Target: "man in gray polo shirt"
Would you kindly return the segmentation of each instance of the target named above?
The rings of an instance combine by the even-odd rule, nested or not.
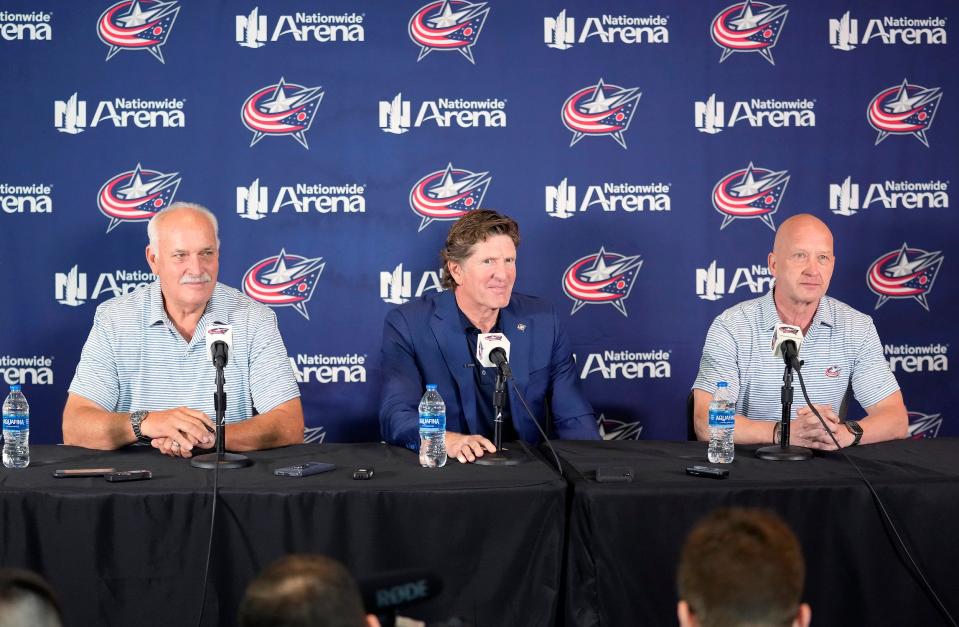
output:
[[[213,447],[213,400],[215,371],[206,351],[205,332],[211,324],[231,324],[234,342],[225,371],[227,406],[226,447],[237,452],[277,447],[302,442],[304,422],[297,384],[272,310],[217,282],[219,245],[216,217],[207,209],[190,203],[176,203],[153,216],[148,226],[147,262],[158,280],[131,293],[111,299],[97,307],[93,328],[84,346],[63,413],[63,443],[97,449],[114,449],[139,441],[150,441],[161,453],[190,458],[194,448]]]
[[[695,431],[699,439],[708,439],[708,405],[719,381],[726,381],[737,398],[735,440],[737,444],[778,443],[781,414],[780,392],[784,367],[782,359],[773,356],[770,346],[775,325],[783,323],[801,327],[804,337],[799,357],[806,363],[801,370],[811,399],[842,447],[906,437],[908,421],[901,391],[883,356],[881,343],[871,318],[825,295],[834,269],[833,238],[827,226],[815,216],[801,213],[786,220],[777,231],[773,251],[768,257],[768,266],[775,279],[775,287],[766,295],[729,308],[714,320],[707,334],[700,369],[693,386]],[[790,443],[817,449],[835,449],[835,445],[802,398],[797,381],[792,416]],[[841,421],[838,416],[844,395],[849,385],[868,416],[859,421]]]

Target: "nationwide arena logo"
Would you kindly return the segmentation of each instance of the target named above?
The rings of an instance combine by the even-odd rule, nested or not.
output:
[[[659,349],[639,352],[625,350],[621,351],[607,350],[600,353],[590,353],[583,362],[579,378],[583,380],[593,376],[598,376],[606,380],[617,379],[632,380],[650,378],[654,379],[671,377],[670,351]]]
[[[616,308],[625,318],[628,314],[624,303],[630,294],[636,277],[644,262],[639,255],[627,256],[618,253],[606,252],[602,245],[598,252],[581,258],[573,262],[566,270],[563,277],[563,287],[565,294],[575,302],[569,315],[573,315],[585,305],[609,304]]]
[[[310,128],[319,105],[325,93],[318,87],[307,87],[292,83],[287,83],[282,76],[278,83],[261,88],[249,96],[243,105],[241,117],[244,124],[253,134],[250,146],[254,145],[265,136],[290,136],[305,148],[310,149],[304,134]]]
[[[96,300],[106,297],[113,297],[127,294],[154,281],[157,277],[150,272],[139,270],[128,271],[120,270],[99,273],[92,292],[88,292],[88,278],[87,273],[78,271],[78,266],[74,265],[67,273],[55,273],[55,299],[61,304],[69,306],[81,306],[89,300]]]
[[[793,127],[816,127],[815,100],[804,99],[788,100],[764,99],[753,98],[747,101],[735,101],[726,116],[726,103],[716,99],[715,92],[704,101],[694,102],[695,126],[701,133],[716,134],[727,128],[731,129],[737,125],[755,128],[768,127],[774,128]]]
[[[912,135],[927,147],[929,147],[926,131],[931,127],[942,96],[940,88],[929,88],[909,83],[905,78],[901,85],[890,87],[880,92],[872,99],[867,110],[867,121],[878,133],[875,143],[877,145],[890,135]]]
[[[577,198],[577,186],[567,184],[569,179],[565,178],[556,186],[545,186],[545,208],[548,215],[555,218],[568,219],[591,208],[608,213],[623,211],[628,213],[670,211],[671,207],[670,189],[671,185],[667,183],[633,184],[623,183],[606,183],[602,185],[588,185],[581,199]]]
[[[772,230],[776,230],[773,217],[777,210],[790,178],[787,170],[777,171],[755,167],[751,161],[745,169],[733,171],[722,178],[714,187],[712,194],[712,202],[715,209],[724,216],[720,229],[725,229],[733,220],[758,218]]]
[[[908,427],[907,438],[915,440],[936,438],[942,425],[943,419],[941,413],[931,414],[926,414],[915,411],[907,411],[909,425]]]
[[[256,178],[249,187],[237,186],[236,191],[236,213],[242,218],[256,221],[286,209],[298,214],[317,213],[321,214],[338,213],[364,213],[366,208],[365,187],[355,183],[339,185],[311,184],[300,183],[295,185],[280,186],[271,197],[270,188],[260,183],[260,178]]]
[[[28,185],[16,185],[5,183],[0,183],[0,211],[8,214],[23,213],[52,213],[53,209],[52,192],[52,185],[39,183]]]
[[[52,26],[52,12],[36,11],[25,13],[6,11],[0,11],[0,39],[7,41],[21,41],[25,40],[34,41],[48,41],[53,39]]]
[[[366,39],[363,23],[366,14],[349,13],[333,14],[298,12],[294,14],[280,15],[276,20],[271,34],[268,23],[268,16],[260,14],[257,6],[247,15],[235,15],[235,40],[240,46],[254,49],[262,47],[268,42],[275,42],[283,38],[299,42],[329,43],[334,42],[362,42]]]
[[[429,291],[444,292],[442,281],[443,274],[441,270],[428,270],[420,273],[415,292],[413,291],[412,272],[405,270],[403,263],[399,263],[392,271],[380,271],[380,297],[385,303],[399,305],[407,302],[413,297],[418,298]]]
[[[456,51],[463,55],[471,64],[475,64],[472,49],[477,42],[489,12],[486,2],[471,3],[463,0],[441,0],[423,5],[414,13],[409,22],[408,30],[411,40],[420,47],[417,63],[433,51],[446,52]]]
[[[368,356],[354,353],[342,355],[298,354],[289,358],[297,383],[318,383],[322,384],[337,383],[365,383],[367,379],[366,361]]]
[[[310,258],[288,254],[282,248],[278,255],[265,258],[254,264],[246,273],[242,282],[242,291],[255,300],[272,307],[290,306],[309,321],[309,316],[306,306],[312,296],[318,280],[325,266],[325,262],[322,257]]]
[[[948,345],[937,343],[923,345],[899,344],[884,344],[884,353],[892,372],[916,373],[931,372],[947,372],[949,367],[948,360]]]
[[[711,26],[711,35],[715,44],[723,49],[720,64],[733,53],[754,52],[759,54],[771,64],[775,64],[771,51],[776,45],[788,13],[787,5],[774,5],[759,1],[747,0],[745,2],[733,4],[716,15]]]
[[[175,0],[167,2],[152,0],[124,0],[109,7],[100,16],[97,26],[98,37],[110,48],[105,60],[109,60],[120,51],[147,51],[163,64],[164,62],[162,47],[166,42],[180,9],[179,3]]]
[[[773,286],[774,278],[765,264],[754,264],[749,267],[736,267],[729,281],[726,280],[726,269],[717,266],[717,261],[713,260],[707,268],[697,268],[695,274],[696,292],[699,298],[711,301],[719,300],[725,295],[731,295],[741,288],[745,288],[755,295],[766,293]]]
[[[133,126],[137,128],[157,128],[186,127],[186,121],[184,109],[186,99],[169,98],[158,100],[116,98],[112,100],[103,100],[98,103],[89,127],[94,128],[105,122],[119,128]],[[78,93],[74,92],[66,101],[54,101],[55,127],[60,133],[77,134],[84,132],[88,128],[87,113],[87,102],[78,98]]]
[[[433,220],[455,220],[480,207],[488,187],[492,179],[488,172],[475,172],[463,169],[454,168],[450,162],[446,168],[428,174],[419,180],[410,191],[409,202],[413,212],[421,218],[418,232],[423,231]]]
[[[597,419],[597,425],[599,433],[602,439],[607,441],[618,440],[638,440],[643,430],[643,426],[641,422],[637,420],[632,422],[607,418],[602,412]]]
[[[100,212],[110,220],[106,232],[108,233],[122,222],[134,222],[150,220],[157,212],[171,205],[181,180],[179,173],[165,173],[155,170],[143,169],[138,162],[133,170],[122,172],[112,177],[100,188],[97,198],[97,204]]]
[[[842,183],[829,185],[829,208],[837,215],[852,216],[862,209],[867,209],[876,204],[887,209],[949,208],[948,181],[936,180],[918,182],[902,180],[898,181],[888,180],[882,182],[865,185],[866,193],[862,196],[860,184],[852,182],[851,176],[847,176]]]
[[[884,45],[902,44],[907,45],[947,45],[946,18],[941,17],[913,18],[887,16],[869,19],[860,36],[859,20],[851,17],[849,10],[839,19],[829,19],[829,42],[832,48],[848,52],[859,46],[868,45],[873,39]]]
[[[597,85],[580,89],[569,97],[564,104],[562,111],[562,119],[564,124],[573,134],[570,144],[570,148],[585,136],[598,137],[609,136],[625,149],[627,148],[623,133],[628,129],[638,102],[642,95],[638,88],[625,88],[614,85],[607,85],[601,78]]]
[[[577,34],[576,19],[571,16],[567,17],[567,11],[563,9],[556,17],[544,17],[544,43],[551,48],[565,51],[577,43],[582,44],[593,38],[604,44],[620,43],[624,44],[661,43],[669,43],[668,16],[657,15],[641,16],[633,16],[605,14],[586,18],[582,28]]]
[[[890,299],[913,299],[928,311],[927,295],[931,291],[944,259],[941,251],[929,252],[916,248],[910,248],[905,242],[899,249],[888,252],[876,259],[871,265],[867,273],[867,285],[879,298],[874,309],[878,309]]]
[[[53,383],[52,357],[37,355],[26,357],[7,355],[0,355],[0,380],[5,385],[48,385]]]
[[[422,101],[414,122],[411,116],[412,101],[403,99],[401,91],[390,101],[379,101],[379,127],[384,132],[392,134],[404,134],[412,128],[418,128],[430,122],[440,128],[449,128],[455,126],[461,128],[498,128],[507,126],[506,99],[489,98],[484,100],[474,100],[442,98],[435,100]]]

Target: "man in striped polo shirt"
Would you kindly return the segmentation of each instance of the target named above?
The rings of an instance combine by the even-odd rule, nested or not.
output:
[[[227,406],[226,447],[232,451],[248,451],[301,443],[304,423],[297,384],[272,310],[217,282],[219,245],[217,220],[209,210],[198,205],[178,202],[156,214],[148,224],[147,262],[158,280],[129,294],[113,298],[97,307],[93,327],[82,352],[63,413],[63,443],[97,449],[114,449],[139,441],[148,441],[163,454],[190,458],[194,449],[214,446],[213,401],[215,369],[207,355],[205,335],[210,324],[231,324],[234,342],[225,371]]]
[[[782,360],[771,353],[773,330],[780,322],[801,327],[804,337],[799,357],[805,361],[802,371],[809,395],[840,445],[844,447],[906,437],[908,421],[901,391],[883,356],[880,340],[870,317],[825,294],[834,269],[833,238],[827,226],[813,215],[799,214],[784,221],[776,234],[773,251],[768,257],[768,265],[776,286],[766,295],[729,308],[715,319],[707,334],[700,369],[693,386],[695,431],[699,439],[708,439],[708,405],[719,381],[726,381],[737,400],[735,438],[736,444],[779,443],[780,395],[784,365]],[[804,401],[797,386],[792,412],[790,443],[817,449],[835,449],[834,443]],[[868,414],[860,421],[841,421],[838,415],[846,389],[851,386],[854,396]]]

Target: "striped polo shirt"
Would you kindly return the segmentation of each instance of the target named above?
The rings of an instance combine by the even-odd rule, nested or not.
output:
[[[233,344],[224,373],[227,402],[225,422],[237,422],[250,418],[255,410],[263,414],[300,394],[273,310],[218,282],[190,342],[186,341],[175,328],[164,309],[159,279],[130,293],[113,298],[97,307],[93,327],[85,344],[69,391],[92,401],[110,412],[155,411],[183,406],[201,411],[214,419],[215,369],[206,351],[206,329],[213,324],[232,324]]]
[[[780,420],[782,412],[780,395],[785,365],[781,357],[774,357],[771,348],[774,329],[781,322],[770,290],[766,295],[736,305],[726,310],[714,320],[707,334],[699,372],[692,387],[714,394],[718,381],[726,381],[737,400],[736,413],[757,420]],[[863,408],[867,408],[900,389],[884,357],[880,340],[871,318],[832,298],[824,295],[801,345],[799,357],[805,362],[801,370],[811,401],[816,404],[829,404],[837,414],[850,381],[854,396]],[[797,409],[806,405],[797,377],[793,376],[794,398],[791,417],[795,418]]]

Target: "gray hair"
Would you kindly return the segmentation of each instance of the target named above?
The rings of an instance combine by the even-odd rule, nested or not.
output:
[[[194,203],[178,201],[159,211],[148,221],[147,231],[150,247],[155,253],[158,249],[159,231],[159,223],[165,214],[179,210],[188,209],[196,212],[206,217],[213,227],[217,248],[221,245],[218,235],[218,221],[214,213],[202,205]]]

